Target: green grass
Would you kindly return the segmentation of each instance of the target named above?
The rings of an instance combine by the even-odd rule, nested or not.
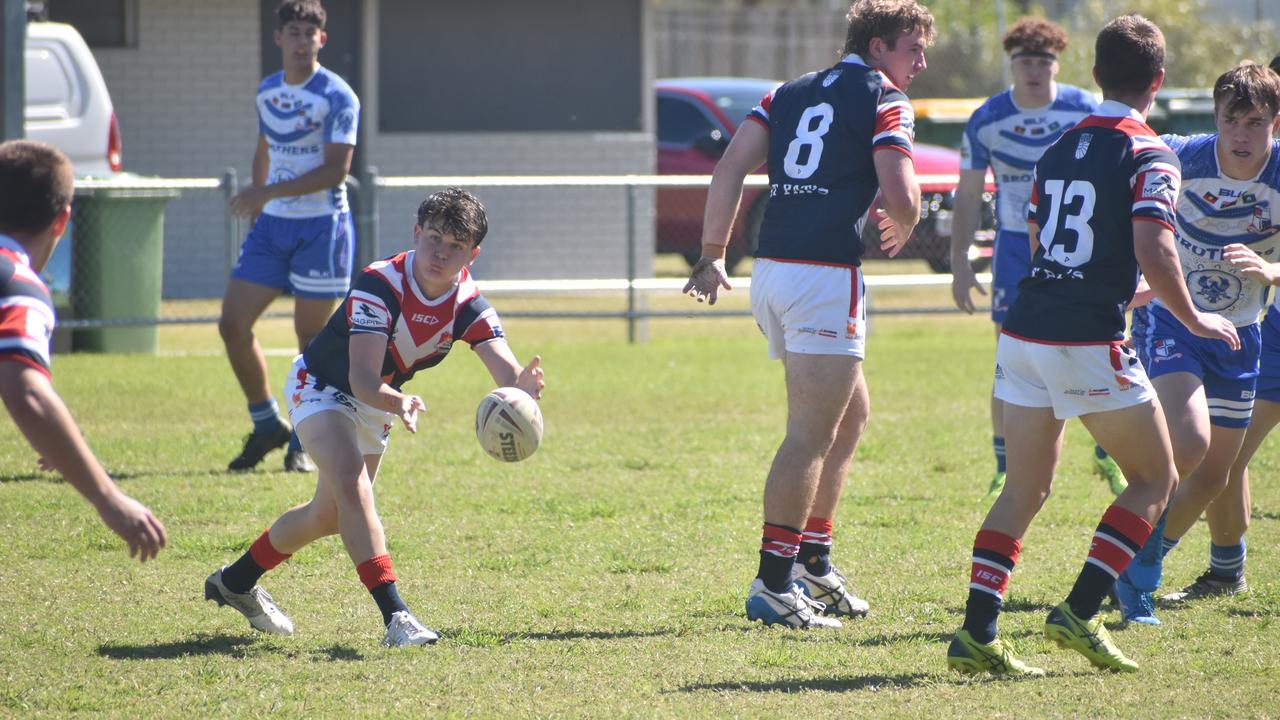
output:
[[[212,569],[235,558],[284,509],[311,496],[314,479],[280,473],[278,452],[248,476],[222,473],[247,427],[244,408],[212,327],[165,327],[161,347],[182,357],[64,355],[56,360],[56,381],[101,457],[127,491],[150,505],[168,526],[172,543],[156,562],[137,566],[70,487],[35,471],[35,459],[7,418],[0,422],[0,601],[0,717],[456,716],[869,717],[1275,717],[1280,674],[1280,490],[1275,482],[1280,444],[1267,445],[1256,462],[1249,567],[1252,594],[1164,612],[1165,627],[1118,630],[1116,640],[1144,666],[1137,676],[1106,675],[1041,639],[1042,616],[1067,593],[1110,494],[1090,472],[1088,435],[1072,423],[1055,491],[1028,535],[1001,628],[1028,661],[1051,672],[1035,683],[969,680],[945,671],[945,643],[962,618],[972,538],[987,508],[980,500],[991,471],[987,409],[993,340],[984,317],[873,317],[867,365],[874,412],[836,523],[834,558],[873,607],[870,617],[828,634],[767,630],[746,621],[741,605],[757,559],[762,481],[784,423],[782,376],[748,319],[655,319],[646,345],[627,345],[622,321],[571,322],[513,319],[505,323],[519,355],[542,354],[547,372],[545,444],[531,460],[507,466],[485,457],[472,435],[470,415],[490,383],[466,349],[409,385],[430,407],[417,437],[396,430],[376,488],[404,598],[444,639],[433,649],[380,649],[380,619],[336,537],[308,547],[263,581],[299,627],[291,639],[256,635],[236,613],[201,600],[202,581]],[[1207,532],[1201,522],[1169,560],[1168,584],[1178,587],[1196,577],[1207,560]],[[284,349],[290,344],[288,322],[271,320],[261,326],[265,346]],[[289,357],[270,356],[272,377],[282,379]]]

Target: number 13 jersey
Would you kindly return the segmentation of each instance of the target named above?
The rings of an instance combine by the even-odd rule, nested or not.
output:
[[[1003,325],[1005,333],[1031,341],[1053,344],[1100,344],[1123,340],[1125,327],[1124,311],[1137,286],[1139,270],[1134,252],[1133,221],[1151,221],[1173,228],[1180,181],[1180,160],[1134,110],[1119,102],[1108,100],[1051,146],[1036,165],[1027,221],[1037,227],[1038,241],[1029,276],[1019,283],[1019,294]]]
[[[755,257],[858,267],[864,246],[861,236],[869,208],[879,189],[872,152],[891,149],[911,155],[915,119],[908,97],[881,72],[868,66],[858,55],[849,55],[837,66],[792,80],[769,93],[747,117],[769,130],[768,165],[770,189]]]

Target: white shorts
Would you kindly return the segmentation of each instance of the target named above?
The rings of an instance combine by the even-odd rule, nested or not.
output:
[[[769,358],[780,359],[785,352],[824,355],[849,355],[862,360],[865,356],[866,321],[865,304],[865,288],[861,272],[854,267],[785,261],[760,258],[753,263],[751,291],[752,312],[758,326],[767,339]]]
[[[1148,376],[1133,350],[1122,343],[1075,345],[1037,343],[1003,334],[998,339],[995,372],[995,396],[1000,400],[1024,407],[1052,407],[1056,418],[1063,420],[1091,413],[1119,410],[1152,401],[1156,395]]]
[[[291,421],[296,428],[308,418],[319,413],[329,411],[338,412],[352,421],[361,455],[382,455],[386,450],[391,428],[398,419],[394,414],[374,408],[332,386],[324,384],[307,371],[303,355],[297,355],[294,361],[285,384],[284,392]]]

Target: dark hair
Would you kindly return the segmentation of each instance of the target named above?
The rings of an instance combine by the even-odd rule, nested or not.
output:
[[[0,143],[0,232],[32,234],[44,231],[71,202],[73,189],[73,175],[70,161],[62,151],[46,143],[32,140],[13,140]]]
[[[1060,54],[1068,44],[1067,32],[1057,24],[1042,18],[1032,17],[1024,17],[1016,22],[1004,36],[1003,47],[1006,52],[1011,52],[1016,49],[1030,52]]]
[[[1269,64],[1269,68],[1274,72],[1280,74],[1280,53],[1277,53],[1275,57],[1273,57]]]
[[[313,24],[324,30],[327,18],[326,12],[318,0],[283,0],[278,7],[276,13],[278,21],[277,28],[282,28],[289,23],[295,21]]]
[[[1221,109],[1232,115],[1257,110],[1269,115],[1274,115],[1280,112],[1280,76],[1270,70],[1250,61],[1245,61],[1220,76],[1215,83],[1213,93],[1215,111]]]
[[[1123,95],[1146,92],[1165,65],[1165,40],[1162,32],[1153,22],[1135,12],[1115,18],[1103,27],[1096,38],[1094,71],[1099,85],[1105,95]]]
[[[442,231],[453,235],[460,240],[471,242],[474,247],[479,245],[489,230],[485,208],[476,196],[460,188],[453,187],[434,193],[426,198],[420,205],[417,212],[417,224],[425,230],[433,220],[438,223]]]
[[[871,39],[877,37],[885,41],[892,50],[898,38],[913,31],[924,31],[927,42],[932,42],[935,36],[933,17],[927,9],[912,0],[855,0],[851,5],[847,15],[848,25],[847,35],[841,54],[846,55],[853,53],[863,55],[869,52]]]

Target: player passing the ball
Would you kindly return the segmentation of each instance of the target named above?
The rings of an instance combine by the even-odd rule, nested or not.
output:
[[[849,592],[844,578],[830,561],[833,521],[851,461],[869,416],[869,395],[862,369],[866,334],[865,291],[860,267],[870,206],[879,191],[881,209],[876,216],[881,246],[891,257],[905,244],[919,218],[920,197],[912,160],[913,110],[904,90],[926,66],[925,50],[934,37],[933,16],[912,0],[859,0],[851,5],[843,59],[835,66],[785,83],[764,97],[739,128],[714,171],[704,216],[702,255],[683,291],[714,304],[719,288],[730,289],[722,261],[746,176],[767,160],[770,190],[752,273],[751,298],[753,316],[767,340],[769,357],[783,360],[788,414],[785,438],[775,456],[765,484],[763,533],[757,576],[748,590],[747,618],[790,627],[840,627],[839,620],[827,615],[862,616],[869,604]]]
[[[457,340],[468,343],[483,362],[497,386],[515,386],[537,399],[545,383],[539,357],[522,367],[507,344],[496,313],[480,293],[468,267],[478,254],[488,226],[485,211],[476,196],[455,187],[430,195],[419,207],[411,249],[365,267],[344,301],[320,333],[294,361],[284,388],[291,418],[305,446],[310,448],[319,472],[314,498],[282,514],[235,563],[211,573],[205,584],[205,597],[242,612],[254,628],[271,633],[291,635],[294,625],[257,583],[261,576],[316,539],[339,533],[361,580],[380,609],[386,629],[383,644],[393,647],[434,643],[439,636],[418,621],[399,596],[381,522],[374,507],[373,484],[393,426],[398,423],[414,434],[426,405],[420,396],[403,393],[400,387],[417,373],[440,364]]]
[[[1190,297],[1179,266],[1173,227],[1180,182],[1179,159],[1144,121],[1164,77],[1165,42],[1159,27],[1140,15],[1130,14],[1111,20],[1097,35],[1093,75],[1105,98],[1095,113],[1081,120],[1042,155],[1035,167],[1028,217],[1029,236],[1035,248],[1030,274],[1021,283],[998,340],[995,370],[995,395],[1004,402],[1008,479],[975,537],[964,624],[947,649],[947,665],[961,672],[1043,676],[1043,671],[1024,664],[997,633],[997,620],[1024,534],[1049,495],[1061,447],[1065,420],[1076,416],[1122,468],[1129,485],[1104,512],[1093,535],[1087,558],[1066,600],[1051,610],[1045,622],[1045,637],[1084,655],[1093,665],[1117,671],[1136,671],[1139,666],[1114,645],[1100,615],[1101,601],[1149,535],[1178,479],[1169,434],[1158,397],[1134,351],[1124,345],[1125,311],[1137,288],[1139,269],[1164,306],[1194,335],[1222,340],[1235,349],[1240,345],[1233,323],[1220,315],[1198,312]]]
[[[106,525],[129,545],[130,554],[143,562],[156,556],[168,541],[165,528],[147,508],[120,491],[93,454],[70,413],[51,383],[50,346],[55,318],[50,293],[38,275],[48,261],[71,216],[73,173],[70,161],[60,150],[41,142],[16,140],[0,144],[0,395],[14,422],[40,456],[40,467],[56,470],[92,504]]]

